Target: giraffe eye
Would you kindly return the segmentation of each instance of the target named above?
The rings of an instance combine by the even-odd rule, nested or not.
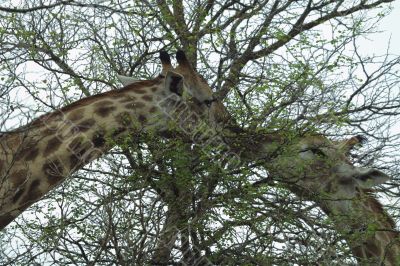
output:
[[[212,101],[210,100],[205,100],[204,103],[207,107],[211,107]]]
[[[203,102],[207,107],[211,107],[212,103],[218,99],[215,98],[213,98],[209,100],[204,100]]]
[[[312,148],[308,149],[312,152],[314,152],[312,153],[321,157],[326,157],[326,155],[321,149],[317,148]]]
[[[326,155],[321,149],[317,148],[307,148],[300,151],[300,153],[303,153],[312,152],[313,155],[316,155],[320,157],[326,157]]]

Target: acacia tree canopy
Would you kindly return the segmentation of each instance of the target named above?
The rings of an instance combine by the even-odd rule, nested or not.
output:
[[[400,102],[398,68],[400,57],[383,51],[380,55],[364,55],[359,52],[359,40],[376,31],[377,22],[390,11],[390,1],[280,1],[276,0],[218,1],[147,0],[141,1],[41,1],[25,0],[17,5],[4,0],[0,6],[0,131],[5,132],[23,125],[40,115],[85,97],[120,87],[115,75],[120,74],[148,80],[161,72],[157,57],[159,50],[174,52],[180,48],[185,50],[191,62],[204,77],[241,127],[258,132],[280,132],[290,139],[310,133],[324,134],[334,140],[356,135],[365,135],[370,141],[351,155],[355,164],[379,168],[393,178],[379,189],[379,195],[395,222],[400,218],[396,200],[400,194],[397,146],[400,142],[395,127],[400,115]],[[188,143],[178,138],[164,139],[148,134],[130,136],[100,160],[90,163],[26,212],[0,234],[0,261],[1,265],[56,264],[125,265],[194,263],[229,265],[306,265],[318,262],[346,264],[356,262],[343,238],[336,230],[331,221],[314,202],[297,197],[255,161],[227,168],[221,161],[221,154],[211,145]]]

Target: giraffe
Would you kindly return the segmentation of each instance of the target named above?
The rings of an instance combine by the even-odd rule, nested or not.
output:
[[[122,89],[110,91],[82,99],[53,112],[44,115],[24,126],[0,136],[0,230],[4,228],[28,207],[65,180],[70,175],[88,163],[98,158],[108,151],[116,144],[112,141],[128,134],[154,130],[157,134],[170,128],[171,117],[181,120],[187,119],[176,110],[182,107],[178,104],[183,101],[181,96],[186,92],[194,97],[192,102],[188,97],[188,102],[196,111],[209,116],[210,121],[215,121],[217,117],[213,115],[221,106],[214,98],[211,89],[205,81],[192,67],[188,61],[184,52],[180,50],[175,54],[179,65],[173,69],[168,53],[164,51],[160,52],[160,58],[162,65],[162,72],[156,79],[130,82]]]
[[[203,78],[194,71],[183,52],[179,50],[176,55],[178,66],[173,69],[168,54],[161,52],[160,57],[163,66],[161,75],[153,80],[140,81],[125,77],[121,81],[126,85],[122,90],[108,92],[83,99],[54,112],[44,115],[26,126],[0,136],[0,228],[1,230],[29,206],[59,184],[72,173],[109,150],[113,146],[107,139],[122,136],[130,132],[138,132],[152,129],[162,133],[168,126],[168,116],[164,113],[173,114],[176,110],[176,103],[186,97],[185,92],[194,97],[191,106],[200,113],[205,113],[211,123],[216,125],[225,121],[228,115],[222,104],[213,97],[212,91]],[[400,251],[399,234],[395,229],[394,223],[371,193],[370,187],[384,183],[390,178],[381,171],[352,166],[345,155],[353,146],[360,142],[360,138],[356,137],[344,142],[335,143],[322,136],[304,137],[290,145],[282,145],[286,139],[279,135],[273,134],[259,141],[255,138],[246,142],[241,153],[243,159],[264,159],[264,165],[268,172],[290,188],[295,194],[315,201],[332,220],[338,230],[345,238],[354,254],[360,263],[383,263],[387,265],[398,265]],[[224,139],[235,151],[241,144],[236,141],[229,141],[230,137],[238,138],[238,133],[245,136],[246,130],[231,127],[222,129],[221,134],[230,131]],[[279,150],[282,146],[286,147],[283,151]],[[160,102],[166,104],[160,107]]]
[[[319,207],[330,217],[336,230],[342,235],[348,244],[353,254],[361,265],[386,265],[391,266],[400,265],[400,235],[391,217],[386,213],[381,204],[374,196],[372,188],[389,180],[389,176],[376,169],[354,166],[347,157],[350,152],[356,145],[360,145],[365,139],[361,136],[356,136],[346,140],[334,142],[322,135],[305,136],[289,142],[287,137],[277,133],[271,133],[258,136],[251,136],[246,145],[241,147],[238,151],[245,154],[240,157],[245,158],[264,160],[263,165],[273,179],[279,181],[299,197],[316,202]],[[231,145],[238,147],[238,143],[233,139]]]
[[[295,184],[313,193],[318,192],[318,197],[311,196],[328,216],[333,217],[333,221],[338,232],[344,236],[352,252],[361,264],[380,265],[400,265],[400,234],[396,230],[394,221],[384,210],[381,204],[374,196],[371,188],[377,185],[382,184],[389,180],[389,176],[378,170],[361,167],[354,167],[346,156],[354,146],[364,141],[363,137],[358,136],[339,142],[333,142],[322,136],[315,136],[301,140],[299,150],[300,164],[304,164],[306,171],[315,170],[311,174],[307,174]]]

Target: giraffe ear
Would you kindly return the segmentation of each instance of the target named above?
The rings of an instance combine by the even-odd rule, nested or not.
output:
[[[382,184],[391,179],[390,178],[390,177],[382,172],[378,170],[374,169],[367,169],[361,168],[361,170],[359,174],[354,176],[355,179],[358,184],[361,188],[371,188],[378,185]]]
[[[182,76],[179,74],[172,71],[168,71],[165,78],[165,86],[166,90],[174,93],[180,96],[184,95],[183,94],[183,76]]]
[[[125,86],[127,86],[134,83],[138,82],[140,80],[135,79],[131,77],[121,75],[117,74],[117,77],[120,82]]]

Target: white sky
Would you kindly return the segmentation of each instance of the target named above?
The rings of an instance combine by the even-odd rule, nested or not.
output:
[[[371,53],[380,54],[384,53],[386,50],[390,40],[390,53],[400,55],[400,1],[395,1],[391,4],[394,8],[390,14],[390,15],[383,18],[380,24],[379,29],[383,31],[382,33],[376,34],[369,36],[370,41],[366,40],[363,42],[359,42],[360,45],[363,44],[363,46],[360,46],[361,50]]]

